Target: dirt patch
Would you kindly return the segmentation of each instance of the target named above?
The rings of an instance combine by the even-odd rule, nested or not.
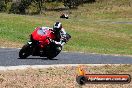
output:
[[[107,88],[130,88],[132,86],[132,82],[128,84],[87,84],[83,86],[78,85],[76,82],[76,76],[78,72],[77,70],[77,66],[66,66],[64,67],[55,67],[36,69],[30,68],[23,70],[16,70],[0,71],[0,88],[102,88],[100,87]],[[84,65],[85,69],[88,73],[109,74],[128,74],[132,75],[132,65],[112,65],[96,66],[92,66]]]

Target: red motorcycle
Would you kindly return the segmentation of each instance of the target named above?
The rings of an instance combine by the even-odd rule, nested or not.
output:
[[[55,38],[54,34],[52,30],[43,30],[38,27],[39,28],[35,28],[37,29],[32,33],[30,37],[30,41],[22,47],[22,48],[19,52],[19,57],[23,59],[26,58],[31,55],[33,56],[48,57],[46,58],[51,59],[55,57],[61,52],[62,48],[62,46],[55,43],[54,38],[55,40]],[[65,39],[67,43],[71,37],[67,32]]]

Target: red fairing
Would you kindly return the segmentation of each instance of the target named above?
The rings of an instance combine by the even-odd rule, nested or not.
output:
[[[40,44],[44,46],[50,43],[50,41],[46,38],[49,37],[51,39],[55,39],[55,36],[51,30],[43,30],[43,33],[42,30],[38,30],[41,28],[39,27],[37,27],[32,33],[33,39],[38,41],[42,43]]]

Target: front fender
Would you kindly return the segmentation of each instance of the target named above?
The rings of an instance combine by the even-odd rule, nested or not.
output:
[[[66,42],[68,42],[71,37],[71,35],[67,33],[66,34]]]

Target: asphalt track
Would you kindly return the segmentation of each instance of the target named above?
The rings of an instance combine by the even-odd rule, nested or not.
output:
[[[119,56],[107,55],[93,54],[79,53],[65,52],[61,52],[58,56],[53,59],[55,60],[49,60],[45,58],[40,57],[36,57],[30,56],[26,59],[19,59],[18,55],[19,49],[7,48],[0,48],[0,66],[11,66],[28,65],[47,65],[64,64],[132,64],[132,57],[126,56]]]

